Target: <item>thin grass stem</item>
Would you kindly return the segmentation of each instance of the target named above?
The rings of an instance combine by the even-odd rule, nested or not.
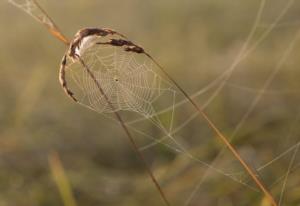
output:
[[[149,57],[160,69],[165,76],[172,82],[185,97],[194,107],[199,114],[204,118],[210,127],[216,134],[219,139],[224,143],[236,158],[241,164],[256,184],[268,199],[273,206],[277,206],[277,204],[274,199],[270,192],[268,190],[264,185],[252,168],[249,166],[234,147],[227,139],[211,120],[203,110],[185,91],[169,74],[152,56],[147,53],[144,54]]]

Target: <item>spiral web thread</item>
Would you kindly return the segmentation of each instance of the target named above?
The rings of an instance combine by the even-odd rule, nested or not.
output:
[[[93,73],[96,79],[101,85],[110,102],[113,107],[110,106],[102,95],[88,73],[84,70],[81,67],[76,61],[69,65],[67,70],[81,92],[81,97],[79,97],[79,102],[84,105],[100,113],[110,113],[116,111],[130,111],[138,113],[147,118],[155,119],[159,121],[155,116],[156,112],[154,108],[155,102],[162,98],[165,96],[171,96],[174,102],[176,93],[171,84],[165,80],[161,78],[159,74],[154,70],[154,64],[144,55],[124,51],[118,48],[106,45],[106,46],[95,45],[83,52],[82,56],[89,68]],[[171,110],[171,116],[173,116],[174,110]],[[75,96],[79,94],[76,92]],[[175,102],[172,103],[174,106]]]

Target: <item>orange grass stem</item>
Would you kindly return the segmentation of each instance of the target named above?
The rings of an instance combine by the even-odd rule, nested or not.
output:
[[[42,13],[46,16],[53,26],[51,26],[47,24],[43,23],[47,28],[52,35],[56,38],[62,42],[67,45],[69,45],[70,42],[66,37],[60,30],[59,28],[48,14],[39,4],[36,0],[32,0],[34,3]]]

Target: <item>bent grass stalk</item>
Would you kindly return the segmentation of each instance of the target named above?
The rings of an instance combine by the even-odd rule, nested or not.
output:
[[[133,149],[136,153],[140,159],[144,166],[152,181],[159,192],[164,202],[167,206],[171,205],[154,175],[147,163],[143,155],[139,149],[126,125],[121,116],[116,110],[114,113],[121,126],[125,132]],[[54,178],[56,182],[64,200],[66,204],[71,202],[70,206],[77,206],[70,192],[71,191],[70,187],[67,183],[67,181],[63,181],[62,185],[59,179],[66,179],[66,178],[61,165],[57,156],[52,156],[49,160],[53,173]],[[50,33],[56,38],[68,46],[70,42],[62,33],[44,9],[34,0],[32,1],[40,10],[51,23],[52,25],[45,24],[40,20],[41,23],[46,26]],[[81,58],[78,59],[82,65],[86,70],[90,76],[93,80],[100,92],[104,97],[111,108],[114,109],[106,94],[104,92],[100,84],[96,79],[93,74]],[[63,190],[60,188],[68,188],[70,189]]]
[[[200,106],[195,102],[175,80],[169,74],[152,56],[145,52],[143,53],[150,58],[160,69],[165,76],[170,80],[185,97],[193,106],[197,111],[199,115],[203,117],[206,121],[210,127],[216,134],[219,139],[225,144],[235,157],[241,164],[253,180],[269,201],[273,206],[278,206],[271,194],[258,177],[253,170],[243,159],[238,152],[234,147],[227,139],[223,134],[210,119]],[[133,149],[143,163],[152,181],[159,192],[165,203],[165,204],[169,206],[170,204],[158,182],[152,172],[150,168],[146,162],[144,156],[140,151],[137,146],[130,132],[125,123],[118,112],[114,111],[115,116],[121,125],[127,136]],[[32,0],[41,11],[48,19],[53,25],[52,27],[46,24],[44,24],[52,35],[65,44],[69,45],[70,41],[62,34],[54,22],[49,16],[43,8],[34,0]],[[79,57],[80,62],[89,75],[93,80],[97,87],[99,91],[104,97],[111,108],[114,109],[108,98],[104,92],[100,84],[96,79],[93,74],[83,60]]]

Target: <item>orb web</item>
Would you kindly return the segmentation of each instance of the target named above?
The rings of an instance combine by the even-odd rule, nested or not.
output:
[[[116,111],[129,111],[136,112],[145,116],[150,116],[154,114],[154,104],[167,93],[174,93],[172,86],[159,75],[155,70],[153,62],[144,55],[125,51],[121,48],[108,45],[97,45],[100,38],[102,42],[104,38],[96,37],[90,39],[86,36],[87,40],[83,41],[77,53],[83,60],[87,66],[92,72],[96,80],[101,86],[110,103],[109,104],[87,71],[81,67],[83,67],[78,60],[75,60],[70,57],[68,58],[66,67],[67,77],[70,76],[72,78],[67,83],[72,85],[70,89],[74,94],[81,104],[85,105],[100,113],[110,113]]]

